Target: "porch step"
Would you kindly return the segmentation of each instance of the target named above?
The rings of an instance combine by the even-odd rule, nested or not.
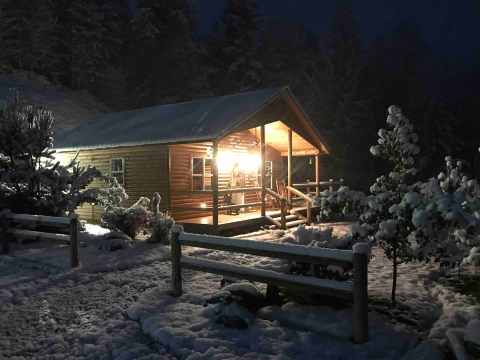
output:
[[[300,218],[300,216],[296,214],[289,214],[291,215],[286,215],[285,220],[286,218],[286,224],[285,224],[287,228],[291,228],[306,223],[306,219]],[[281,220],[280,212],[274,212],[276,213],[271,213],[270,212],[269,217],[276,222],[280,224]],[[275,224],[270,226],[271,229],[277,229],[277,224],[276,226]]]
[[[289,214],[291,215],[286,215],[285,218],[287,222],[291,220],[297,220],[298,218],[298,216],[293,214]],[[281,219],[281,216],[279,215],[271,218],[274,218],[272,219],[279,221],[280,223]]]
[[[300,219],[298,220],[291,221],[286,223],[286,227],[289,228],[293,227],[303,224],[307,223],[305,219]]]

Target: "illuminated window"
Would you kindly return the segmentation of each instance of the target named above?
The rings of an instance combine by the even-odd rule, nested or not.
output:
[[[111,160],[111,176],[115,177],[119,183],[119,184],[124,185],[125,183],[124,173],[125,167],[125,162],[123,158],[116,158]]]
[[[212,158],[194,157],[192,159],[192,190],[194,191],[211,190],[212,178]]]

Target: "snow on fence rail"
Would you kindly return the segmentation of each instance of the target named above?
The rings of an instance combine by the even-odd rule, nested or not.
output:
[[[172,273],[172,291],[174,296],[180,296],[182,292],[182,268],[212,273],[225,276],[244,279],[281,287],[286,287],[295,291],[307,291],[349,300],[353,300],[353,340],[357,343],[363,343],[368,341],[368,293],[367,289],[368,255],[368,244],[355,244],[353,251],[321,248],[314,248],[298,245],[292,245],[274,244],[260,241],[184,233],[180,227],[175,227],[171,241]],[[187,246],[277,258],[313,264],[332,264],[353,266],[353,281],[337,281],[306,276],[294,275],[207,260],[182,255],[182,245]]]
[[[74,214],[69,217],[56,217],[39,215],[21,214],[8,213],[4,216],[7,224],[3,230],[3,252],[8,252],[8,248],[9,234],[21,238],[40,238],[57,241],[62,241],[70,244],[70,260],[72,268],[78,267],[80,263],[79,258],[79,224],[77,215]],[[68,230],[70,234],[65,234],[48,231],[50,228]],[[30,230],[39,226],[47,227],[41,230],[43,231]],[[20,227],[27,227],[27,229],[23,229]]]

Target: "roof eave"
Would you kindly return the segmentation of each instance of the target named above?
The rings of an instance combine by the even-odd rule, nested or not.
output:
[[[148,145],[165,145],[185,143],[189,143],[208,142],[212,141],[216,139],[216,137],[193,137],[172,139],[160,140],[145,141],[137,142],[127,142],[111,144],[100,144],[85,146],[61,147],[53,147],[53,151],[54,150],[58,152],[63,152],[85,150],[95,150],[115,148],[124,147],[128,147]]]

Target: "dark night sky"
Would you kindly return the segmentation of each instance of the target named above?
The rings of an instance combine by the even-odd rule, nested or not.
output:
[[[410,0],[396,1],[374,0],[355,0],[353,4],[355,14],[359,23],[363,39],[368,41],[394,28],[404,21],[415,21],[419,26],[427,42],[435,53],[439,55],[447,55],[454,59],[469,61],[480,48],[480,42],[477,38],[480,34],[480,0]],[[282,19],[297,23],[303,23],[310,31],[321,32],[327,28],[335,7],[335,0],[258,0],[260,11],[264,17]],[[224,9],[225,0],[197,0],[197,9],[200,19],[201,33],[207,33]]]

